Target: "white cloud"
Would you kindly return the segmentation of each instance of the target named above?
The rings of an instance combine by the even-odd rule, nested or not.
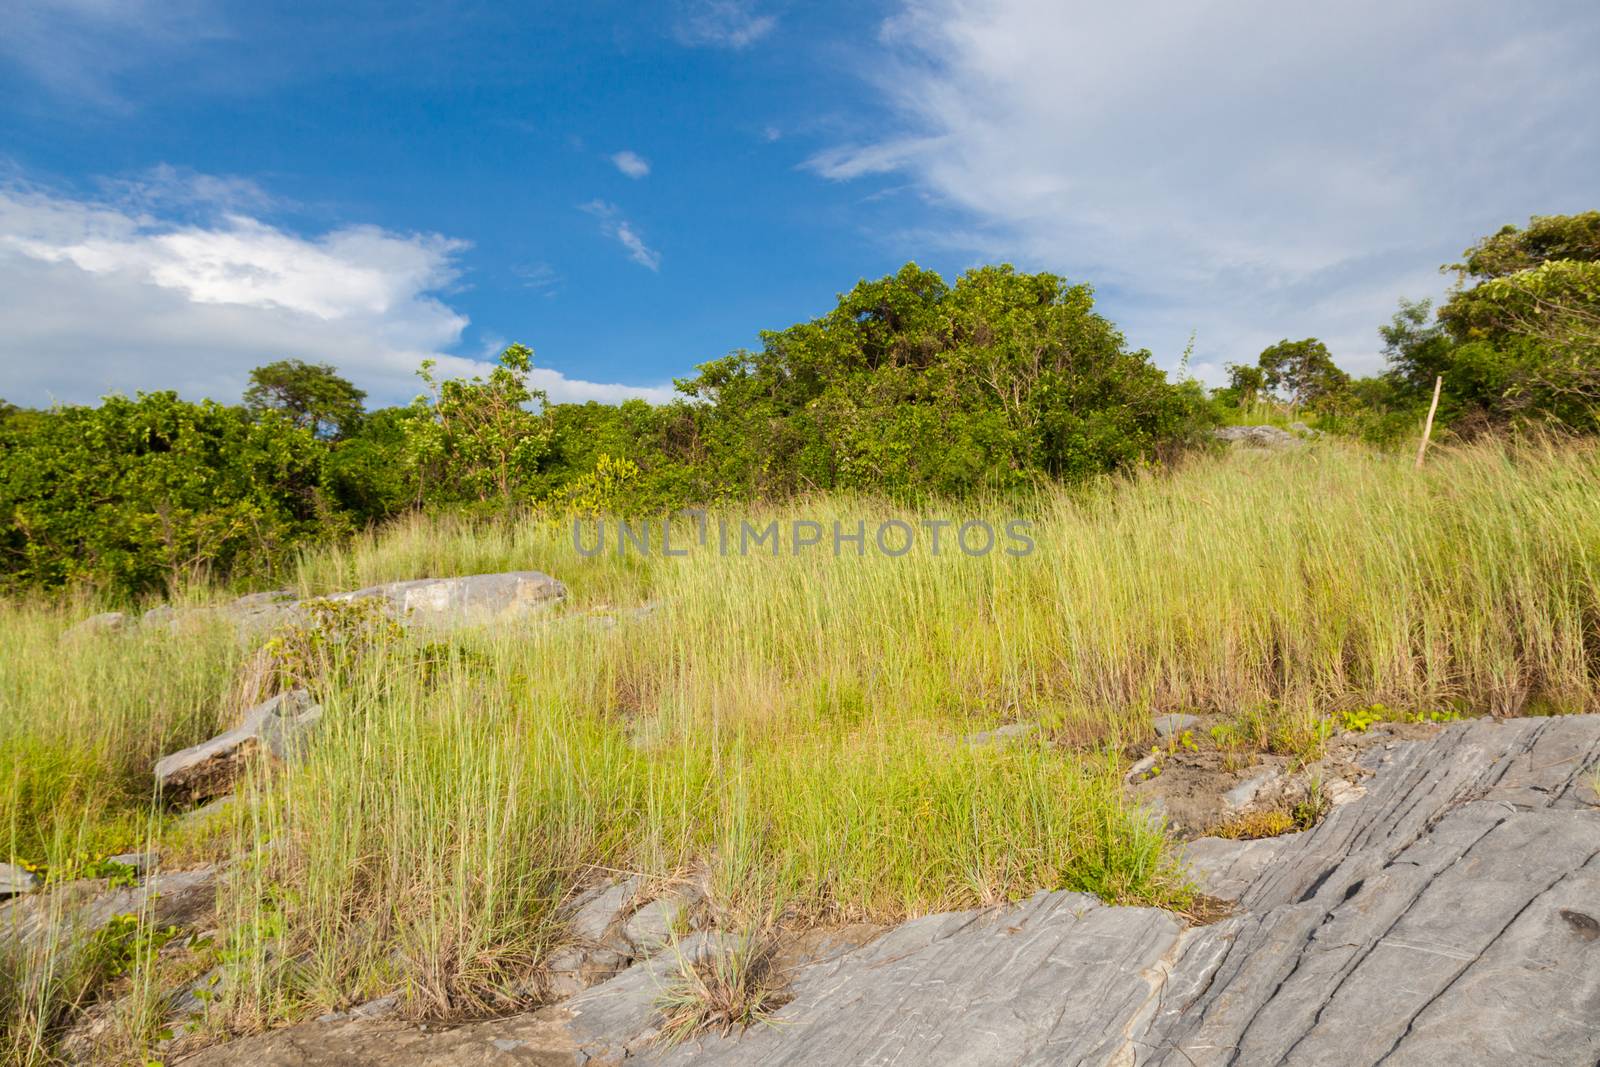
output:
[[[689,0],[677,24],[677,36],[683,43],[694,46],[708,46],[744,49],[772,31],[778,22],[776,16],[757,14],[754,4],[748,0]]]
[[[623,150],[609,157],[620,172],[631,179],[642,179],[650,173],[651,167],[647,161],[631,150]]]
[[[439,296],[455,279],[463,242],[431,234],[397,234],[369,226],[345,226],[319,236],[300,236],[236,211],[201,221],[177,221],[115,201],[93,201],[20,185],[0,185],[0,396],[15,403],[90,402],[107,393],[172,388],[187,396],[233,401],[241,394],[250,367],[288,357],[331,363],[371,394],[374,403],[405,401],[421,389],[413,373],[424,358],[438,359],[445,374],[481,374],[483,364],[448,352],[460,342],[468,320]],[[669,389],[584,382],[541,367],[537,382],[557,400],[663,398]]]
[[[1150,346],[1171,367],[1191,329],[1198,330],[1196,366],[1216,377],[1226,360],[1248,359],[1281,336],[1322,335],[1343,363],[1365,373],[1381,366],[1376,331],[1401,297],[1437,294],[1448,282],[1435,270],[1477,236],[1531,215],[1593,208],[1600,147],[1583,126],[1600,92],[1600,7],[1570,0],[1542,4],[1537,19],[1504,4],[1434,0],[1401,6],[1370,0],[1308,8],[1251,0],[1221,5],[1066,5],[1050,0],[910,0],[884,26],[868,77],[892,115],[884,135],[820,152],[809,165],[836,181],[902,174],[952,222],[897,236],[900,246],[954,249],[981,259],[1005,258],[1097,283],[1103,301],[1137,344]]]
[[[627,250],[632,261],[652,271],[659,271],[661,256],[659,252],[649,247],[629,222],[621,217],[620,210],[616,205],[597,199],[581,206],[581,210],[593,215],[600,220],[601,231],[604,235],[617,241]]]

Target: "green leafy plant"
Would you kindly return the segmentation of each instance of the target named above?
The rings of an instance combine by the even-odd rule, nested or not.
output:
[[[301,617],[280,626],[266,642],[261,651],[277,689],[304,687],[318,694],[344,680],[365,654],[404,637],[404,627],[392,617],[388,601],[380,597],[362,597],[347,600],[313,599],[300,602]]]

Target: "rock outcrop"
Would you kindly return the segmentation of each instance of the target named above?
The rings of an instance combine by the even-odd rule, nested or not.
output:
[[[48,938],[61,938],[63,926],[77,937],[99,930],[120,915],[144,915],[153,926],[173,925],[185,928],[212,911],[215,903],[217,874],[215,868],[205,867],[191,870],[154,873],[133,886],[108,889],[104,881],[77,881],[55,886],[51,890],[0,903],[0,941],[25,945]]]
[[[665,952],[563,1002],[528,1014],[430,1034],[398,1022],[309,1024],[207,1050],[186,1062],[311,1067],[324,1064],[630,1063],[683,1065],[1034,1064],[1187,1067],[1293,1064],[1594,1063],[1600,1058],[1600,816],[1590,777],[1600,756],[1600,716],[1454,724],[1427,742],[1399,742],[1366,754],[1374,773],[1365,795],[1342,806],[1311,831],[1263,842],[1194,841],[1188,847],[1195,877],[1209,894],[1237,902],[1234,916],[1197,928],[1156,909],[1108,906],[1080,893],[1042,892],[1011,908],[934,915],[908,922],[863,946],[819,953],[792,973],[791,1000],[768,1025],[667,1050],[652,1043],[653,1004],[672,960]],[[701,937],[679,951],[717,951],[715,938]]]

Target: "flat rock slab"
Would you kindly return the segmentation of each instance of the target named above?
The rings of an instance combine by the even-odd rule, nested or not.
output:
[[[37,875],[15,864],[0,862],[0,899],[31,892],[39,887],[40,881]]]
[[[1163,910],[1106,906],[1080,893],[1042,893],[1010,908],[926,916],[797,968],[776,1024],[667,1050],[653,1043],[654,1002],[671,961],[662,954],[553,1007],[431,1034],[395,1022],[306,1025],[208,1050],[189,1063],[299,1066],[344,1063],[736,1065],[1158,1065],[1593,1064],[1600,1060],[1600,817],[1590,783],[1600,756],[1600,716],[1453,724],[1427,742],[1399,742],[1367,755],[1375,771],[1364,796],[1340,806],[1312,831],[1265,842],[1192,842],[1188,852],[1202,890],[1240,902],[1233,918],[1191,929]]]

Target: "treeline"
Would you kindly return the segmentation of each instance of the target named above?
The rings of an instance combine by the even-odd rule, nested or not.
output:
[[[122,597],[170,591],[195,581],[269,579],[305,544],[340,537],[411,509],[648,513],[829,490],[858,490],[909,499],[1024,490],[1042,481],[1068,481],[1156,464],[1204,441],[1207,427],[1267,408],[1380,440],[1412,434],[1438,374],[1445,380],[1440,424],[1460,434],[1532,422],[1583,432],[1600,430],[1600,211],[1509,228],[1475,245],[1458,266],[1463,282],[1434,317],[1426,304],[1406,304],[1384,333],[1391,369],[1377,378],[1352,380],[1316,339],[1274,345],[1210,395],[1194,380],[1171,381],[1094,309],[1092,291],[1054,276],[984,266],[950,284],[917,266],[856,286],[820,319],[761,334],[762,347],[703,364],[672,404],[553,404],[528,385],[531,350],[513,344],[484,377],[449,380],[424,363],[425,393],[410,405],[367,411],[364,394],[329,367],[288,360],[256,369],[239,405],[185,401],[168,391],[33,412],[0,405],[0,579],[13,586],[89,585]]]

